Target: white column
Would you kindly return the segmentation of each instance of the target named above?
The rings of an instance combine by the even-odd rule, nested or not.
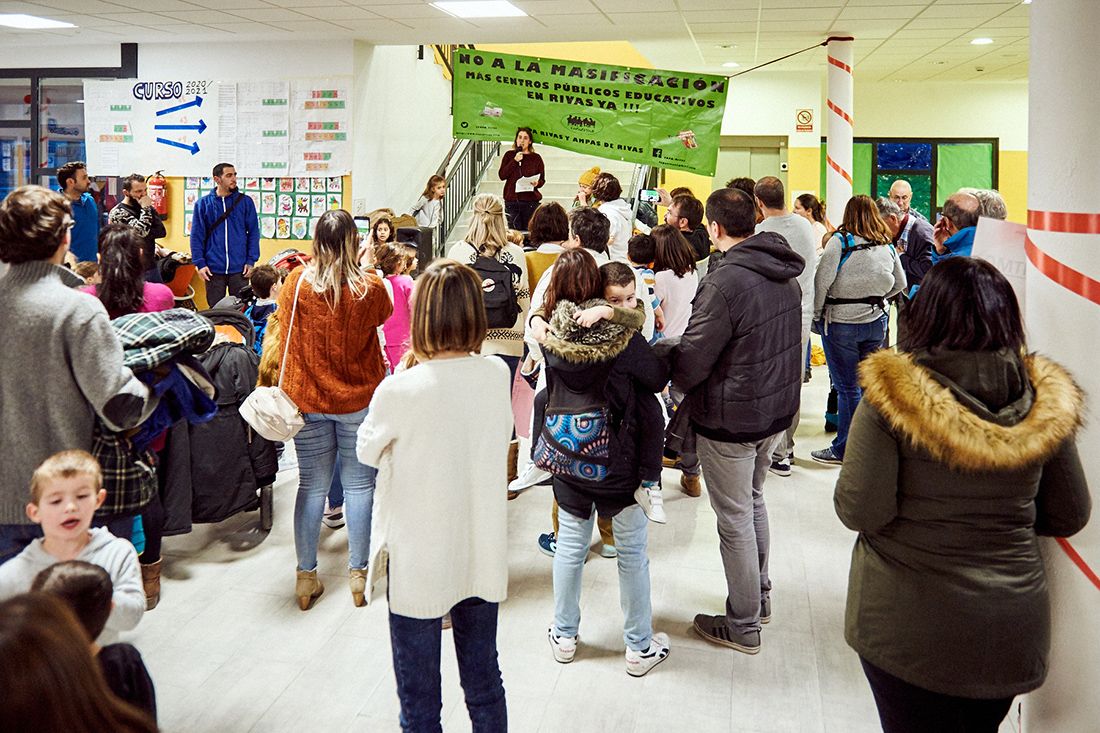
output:
[[[1095,418],[1100,394],[1100,370],[1096,365],[1096,339],[1100,334],[1100,185],[1100,150],[1096,130],[1100,112],[1100,94],[1095,94],[1095,29],[1100,27],[1100,3],[1095,0],[1061,0],[1031,4],[1029,101],[1028,262],[1026,290],[1026,321],[1030,348],[1046,354],[1066,366],[1086,391],[1093,418],[1076,440],[1094,496],[1100,486],[1100,422]],[[1051,597],[1053,636],[1047,683],[1023,701],[1024,732],[1096,730],[1100,722],[1100,661],[1100,591],[1087,574],[1087,565],[1100,572],[1100,511],[1095,511],[1091,524],[1065,544],[1043,541]]]
[[[846,206],[853,193],[853,129],[854,125],[853,60],[853,37],[832,37],[827,42],[827,116],[826,186],[825,199],[828,220],[834,226],[839,226]]]

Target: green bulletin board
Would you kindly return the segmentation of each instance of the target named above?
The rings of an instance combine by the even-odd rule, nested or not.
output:
[[[948,196],[963,187],[984,188],[997,188],[997,144],[995,140],[954,139],[950,140],[924,139],[893,140],[885,138],[856,140],[853,146],[853,192],[874,197],[887,196],[891,185],[897,179],[907,179],[914,190],[911,206],[932,220]],[[821,169],[820,190],[823,198],[826,191],[826,143],[823,139],[821,149]]]
[[[947,197],[964,187],[987,189],[994,187],[993,176],[993,145],[988,143],[978,144],[941,144],[937,146],[938,162],[936,173],[937,208],[942,206]]]

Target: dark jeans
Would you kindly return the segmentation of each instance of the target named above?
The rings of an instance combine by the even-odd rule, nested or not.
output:
[[[41,526],[37,524],[0,524],[0,565],[20,554],[33,540],[43,536]]]
[[[861,662],[875,699],[884,733],[995,733],[1011,707],[1013,697],[997,699],[977,699],[963,698],[929,691],[906,682],[878,668],[861,658]]]
[[[208,307],[213,308],[219,301],[225,297],[228,289],[229,295],[235,296],[248,282],[241,272],[229,274],[213,274],[210,279],[205,285]]]
[[[143,531],[145,536],[145,547],[139,559],[142,564],[152,564],[158,562],[161,558],[161,551],[165,518],[165,512],[159,491],[143,509],[141,514]]]
[[[858,381],[858,365],[868,355],[883,348],[888,318],[885,314],[874,321],[862,324],[829,323],[822,338],[831,380],[838,393],[838,430],[831,447],[838,458],[843,458],[852,416],[863,394]]]
[[[496,642],[498,604],[487,602],[479,598],[469,598],[455,605],[450,612],[460,680],[474,733],[504,733],[507,729],[507,716],[505,694],[498,662]],[[416,619],[391,613],[389,617],[394,670],[401,709],[400,723],[404,733],[441,733],[441,619]]]
[[[541,203],[538,201],[506,201],[505,207],[508,226],[512,229],[520,231],[526,231],[528,227],[529,219]]]

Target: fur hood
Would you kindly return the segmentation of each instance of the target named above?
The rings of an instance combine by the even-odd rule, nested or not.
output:
[[[582,327],[574,321],[575,311],[609,303],[601,299],[592,299],[579,304],[564,300],[558,302],[549,322],[549,333],[542,346],[543,350],[571,364],[583,364],[604,362],[614,358],[625,350],[633,334],[633,329],[602,319],[589,328]]]
[[[976,408],[970,395],[957,395],[937,373],[919,364],[912,354],[882,350],[866,359],[859,365],[864,397],[883,417],[891,428],[913,445],[925,450],[936,460],[955,470],[972,472],[1011,471],[1045,463],[1082,425],[1083,393],[1066,370],[1052,361],[1034,354],[1022,359],[1033,392],[1022,398],[1031,400],[1030,408],[1016,420],[997,419],[997,413]]]

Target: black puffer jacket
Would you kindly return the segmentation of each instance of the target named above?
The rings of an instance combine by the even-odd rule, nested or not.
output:
[[[788,428],[799,405],[801,382],[801,290],[795,278],[804,270],[805,262],[778,233],[766,232],[751,236],[715,260],[695,295],[689,324],[674,355],[673,384],[685,393],[692,424],[698,434],[722,442],[750,442],[764,438]]]

